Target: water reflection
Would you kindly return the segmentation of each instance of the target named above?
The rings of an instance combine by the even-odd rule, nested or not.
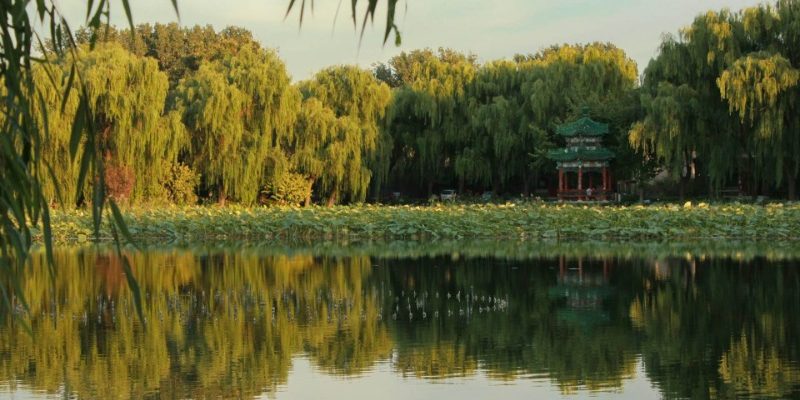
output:
[[[508,259],[447,255],[413,258],[266,253],[256,250],[153,250],[127,253],[143,291],[146,330],[137,318],[119,259],[113,253],[91,248],[57,250],[58,277],[52,283],[42,255],[35,257],[23,283],[33,335],[28,335],[18,321],[4,314],[0,332],[0,386],[22,385],[35,391],[88,398],[197,397],[250,397],[284,391],[299,359],[333,379],[370,378],[381,370],[399,378],[434,382],[481,378],[494,383],[547,381],[563,395],[583,391],[616,391],[641,374],[666,397],[795,397],[800,395],[800,316],[800,272],[795,261],[741,260],[693,256],[648,258],[570,256]],[[23,314],[24,306],[15,303],[16,311]]]

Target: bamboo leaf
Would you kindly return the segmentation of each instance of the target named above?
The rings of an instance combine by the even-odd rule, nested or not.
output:
[[[82,134],[84,130],[86,119],[86,100],[84,96],[81,96],[76,113],[73,119],[69,146],[71,159],[74,159],[76,155],[81,139]],[[84,151],[84,158],[86,155],[86,151]]]
[[[132,37],[135,35],[135,28],[133,20],[129,1],[131,0],[121,0],[124,10],[129,26]]]
[[[112,211],[112,215],[115,223],[122,233],[124,237],[128,242],[130,244],[136,247],[136,243],[125,221],[123,216],[118,207],[115,201],[112,198],[109,202],[110,207]]]
[[[123,265],[123,268],[128,286],[134,297],[134,302],[138,317],[143,326],[146,327],[146,320],[143,314],[143,307],[140,287],[133,274],[128,258],[122,253],[121,244],[116,228],[116,226],[112,225],[111,230],[115,245],[117,256],[121,261]]]
[[[76,73],[76,66],[74,62],[70,68],[70,73],[66,84],[65,91],[62,97],[61,106],[61,111],[62,115],[65,111],[65,108],[70,95],[73,88],[74,80]]]

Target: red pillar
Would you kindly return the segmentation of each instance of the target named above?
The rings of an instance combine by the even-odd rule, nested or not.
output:
[[[579,166],[578,171],[578,179],[577,188],[578,190],[582,190],[582,167]]]
[[[607,167],[604,166],[602,171],[603,183],[603,192],[608,191],[608,180]]]

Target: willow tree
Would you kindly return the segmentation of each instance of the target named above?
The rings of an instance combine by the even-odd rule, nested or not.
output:
[[[305,99],[299,120],[299,127],[292,145],[294,164],[298,170],[314,182],[318,193],[326,198],[329,206],[341,201],[360,202],[365,200],[372,179],[386,170],[387,158],[387,146],[391,146],[382,127],[383,121],[391,95],[388,87],[374,78],[371,73],[353,66],[339,66],[325,69],[317,73],[314,78],[301,84],[301,90]]]
[[[734,15],[726,11],[718,13],[708,13],[695,19],[693,25],[682,30],[678,37],[667,37],[662,44],[658,56],[651,61],[644,73],[643,90],[643,104],[646,111],[644,119],[632,127],[630,142],[640,150],[651,149],[675,180],[679,180],[681,185],[698,176],[707,176],[710,185],[719,185],[738,165],[738,155],[745,151],[742,135],[729,118],[727,107],[720,99],[716,79],[726,64],[736,59],[740,49],[734,36],[741,36],[734,26]]]
[[[411,181],[424,183],[430,195],[436,182],[447,182],[449,177],[454,177],[456,150],[465,137],[469,124],[466,91],[476,72],[475,56],[466,55],[447,49],[440,49],[435,53],[429,49],[400,54],[390,60],[389,64],[403,86],[395,92],[389,120],[389,128],[395,143],[393,174],[401,176],[412,176]]]
[[[785,179],[788,187],[788,197],[793,200],[796,198],[796,185],[798,169],[800,165],[800,134],[786,130],[787,118],[795,110],[793,106],[798,91],[792,90],[797,86],[800,73],[788,60],[779,54],[753,53],[737,60],[721,74],[717,81],[722,98],[728,101],[731,112],[737,113],[742,123],[755,131],[749,137],[753,155],[758,166],[757,170],[769,170],[779,185]]]
[[[159,71],[155,60],[136,56],[116,44],[99,45],[94,51],[83,47],[75,58],[69,57],[52,64],[37,66],[34,71],[38,79],[39,101],[50,110],[47,122],[50,128],[48,140],[43,142],[41,162],[52,167],[56,182],[43,181],[43,190],[48,197],[55,200],[59,192],[64,206],[73,206],[87,188],[77,186],[79,176],[88,172],[89,163],[82,165],[71,157],[71,141],[76,114],[92,110],[90,123],[76,128],[92,129],[95,149],[103,160],[107,194],[115,198],[138,202],[153,200],[164,197],[163,181],[186,143],[183,127],[175,113],[164,113],[168,84],[165,74]],[[65,90],[71,75],[79,75],[85,98],[80,100],[77,91]],[[54,85],[47,78],[52,76],[58,84]],[[69,97],[62,98],[64,92],[70,93]]]
[[[219,60],[203,63],[195,74],[181,81],[176,90],[176,108],[182,112],[184,122],[190,132],[194,166],[202,174],[207,190],[216,191],[220,204],[224,204],[229,195],[245,204],[252,204],[256,199],[260,188],[266,181],[288,171],[288,159],[279,144],[292,134],[300,101],[299,93],[291,84],[284,64],[273,50],[252,49],[247,47],[234,56],[229,55]]]
[[[631,142],[640,149],[651,148],[676,178],[704,174],[712,187],[718,187],[737,179],[741,189],[754,193],[765,192],[786,182],[790,197],[795,196],[798,166],[798,114],[794,99],[798,95],[796,67],[800,61],[797,49],[800,44],[800,29],[796,26],[800,5],[791,1],[779,1],[774,6],[762,5],[735,12],[726,11],[710,12],[699,16],[675,38],[666,38],[658,55],[647,68],[643,84],[646,115],[631,131]]]
[[[496,193],[513,178],[521,178],[524,187],[523,192],[529,193],[529,156],[533,133],[528,120],[528,113],[524,112],[525,101],[521,88],[526,76],[524,66],[512,61],[500,60],[481,66],[468,89],[469,113],[471,118],[466,140],[462,140],[463,145],[458,149],[455,164],[455,170],[461,181],[485,185],[490,184]]]
[[[589,107],[597,118],[609,122],[613,135],[629,123],[624,103],[637,84],[637,65],[624,51],[609,43],[591,43],[570,45],[554,46],[532,55],[514,57],[524,75],[521,89],[524,100],[523,114],[528,122],[526,144],[529,155],[529,170],[534,176],[547,164],[544,155],[555,139],[553,135],[556,125],[575,117],[583,107]]]
[[[43,171],[51,169],[54,175],[53,179],[45,179],[40,183],[42,192],[51,205],[57,205],[61,207],[70,208],[75,206],[83,189],[77,186],[81,163],[70,155],[70,139],[72,127],[79,101],[77,94],[62,98],[64,88],[61,79],[53,84],[49,81],[49,77],[64,77],[64,70],[63,65],[53,64],[42,64],[33,67],[32,74],[40,96],[35,101],[50,111],[47,115],[37,115],[41,125],[45,123],[45,117],[49,128],[49,137],[41,143],[41,155],[37,163],[38,168]]]

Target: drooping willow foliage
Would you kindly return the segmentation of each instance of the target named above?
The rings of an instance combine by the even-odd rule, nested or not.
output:
[[[126,96],[96,87],[93,96],[89,89],[101,80],[84,82],[84,71],[79,71],[80,37],[73,34],[55,0],[2,0],[0,5],[0,91],[3,100],[0,104],[0,207],[0,309],[3,313],[18,305],[27,310],[28,306],[19,288],[19,276],[27,260],[32,242],[31,228],[38,225],[43,229],[49,265],[53,266],[49,210],[55,190],[60,204],[68,207],[72,202],[59,193],[61,185],[75,198],[88,181],[92,187],[90,199],[95,235],[99,235],[105,205],[109,204],[119,253],[119,234],[130,236],[114,198],[154,195],[152,182],[165,167],[159,162],[149,166],[157,173],[139,177],[133,191],[128,186],[130,175],[136,176],[143,163],[153,162],[150,156],[160,155],[169,160],[180,146],[180,125],[176,113],[166,113],[166,119],[152,111],[164,101],[159,90]],[[160,75],[154,72],[147,61],[127,60],[121,70],[105,63],[115,64],[117,58],[106,60],[95,59],[98,68],[108,68],[111,75],[103,77],[112,89],[140,88],[162,85]],[[101,26],[111,19],[111,5],[109,0],[89,1],[86,7],[87,44],[91,49],[97,43]],[[171,88],[181,74],[181,63],[192,70],[203,57],[191,59],[177,58],[182,62],[173,65],[159,47],[147,46],[132,33],[128,45],[138,55],[162,54],[160,67],[170,71]],[[399,31],[394,19],[397,0],[387,0],[385,41],[393,30],[399,43]],[[126,257],[119,254],[141,318],[140,294]],[[358,4],[366,4],[363,21],[373,17],[379,0],[351,1],[351,12],[355,24]],[[50,117],[53,113],[57,130],[71,126],[67,160],[62,138],[54,138],[50,130]],[[172,174],[188,177],[184,182],[175,182],[174,176],[165,186],[180,187],[194,180],[194,174],[181,165],[171,165]],[[121,5],[132,32],[135,28],[129,0],[121,0]],[[65,78],[54,65],[71,58],[73,62]],[[247,31],[233,29],[225,39],[249,39]],[[109,172],[127,184],[115,187],[105,180]],[[174,35],[154,33],[154,42],[165,43],[161,38],[179,39]],[[55,149],[61,153],[46,160],[45,151]],[[64,181],[73,179],[77,163],[78,172],[76,184]],[[122,107],[127,106],[138,108],[125,115]],[[64,119],[69,112],[75,112],[71,124]],[[50,38],[46,40],[39,35],[40,30],[49,32]],[[185,198],[186,193],[173,194],[170,199]],[[171,5],[178,14],[178,0],[171,0]],[[71,97],[73,90],[78,94],[77,105]],[[173,46],[171,56],[183,54]],[[105,161],[112,161],[111,168],[106,169]],[[125,172],[128,167],[137,170],[132,173]],[[195,40],[195,55],[200,47]],[[290,1],[289,12],[296,2]],[[164,132],[171,136],[164,140]],[[106,203],[108,193],[112,201]],[[153,126],[161,128],[154,133]]]
[[[576,117],[587,105],[593,118],[610,124],[611,134],[605,142],[618,155],[613,171],[616,177],[644,182],[661,169],[682,182],[697,176],[718,186],[747,179],[753,193],[766,186],[791,189],[796,182],[796,124],[792,113],[798,77],[791,50],[779,51],[785,40],[770,38],[790,9],[782,3],[733,13],[725,11],[702,16],[678,38],[664,40],[659,57],[649,67],[639,88],[635,62],[613,44],[599,43],[554,46],[535,53],[478,65],[475,56],[448,49],[411,51],[373,68],[373,78],[354,68],[328,68],[309,81],[293,85],[277,53],[262,48],[245,29],[230,27],[218,32],[207,27],[182,28],[174,24],[141,25],[133,32],[110,29],[106,40],[116,42],[141,59],[154,58],[167,79],[167,103],[158,116],[158,135],[147,140],[171,140],[175,144],[162,154],[164,170],[191,167],[190,173],[202,178],[195,190],[213,202],[229,199],[248,205],[262,200],[264,193],[282,189],[304,194],[311,186],[313,199],[329,204],[383,198],[389,190],[422,196],[450,187],[464,190],[527,194],[553,185],[552,163],[545,156],[550,148],[564,145],[554,134],[557,125]],[[134,203],[177,197],[164,192],[169,175],[144,173],[140,169],[154,165],[151,157],[138,167],[111,157],[106,175],[132,184],[129,200]],[[68,127],[77,104],[67,102],[62,125]],[[89,43],[96,31],[80,30],[79,42]],[[62,162],[63,170],[75,175],[80,165]],[[790,23],[778,36],[791,38]],[[299,198],[270,192],[272,199]],[[63,81],[70,71],[62,66],[58,73]],[[70,199],[82,191],[67,187]],[[376,78],[392,89],[373,84]]]
[[[326,69],[316,74],[312,80],[301,83],[301,90],[306,99],[295,142],[297,167],[314,181],[318,181],[319,193],[326,198],[329,206],[342,199],[354,202],[362,202],[366,199],[373,175],[385,175],[388,149],[389,142],[381,126],[391,95],[389,87],[376,79],[369,71],[350,66],[341,66]]]
[[[435,185],[457,184],[462,192],[465,186],[491,188],[497,192],[527,192],[548,163],[544,156],[555,140],[553,133],[556,125],[577,114],[583,106],[590,106],[602,119],[618,114],[611,110],[626,93],[634,90],[637,72],[635,63],[621,50],[609,44],[596,43],[587,45],[569,45],[552,47],[537,54],[490,62],[478,67],[474,57],[443,49],[436,53],[428,49],[402,54],[375,69],[376,76],[397,87],[390,111],[389,129],[395,141],[392,172],[393,183],[406,186],[420,181],[426,183],[428,195]]]
[[[130,132],[114,132],[112,120],[117,117],[113,103],[119,98],[95,91],[94,96],[90,91],[92,85],[84,80],[84,73],[73,64],[65,81],[50,64],[72,57],[74,61],[81,52],[55,1],[41,0],[34,3],[22,0],[8,0],[0,2],[0,73],[2,100],[0,107],[0,215],[1,234],[0,239],[0,316],[5,317],[8,311],[19,306],[26,312],[30,308],[20,288],[20,275],[27,262],[32,243],[31,227],[42,227],[48,263],[52,270],[54,266],[49,213],[52,198],[46,193],[45,181],[53,182],[53,187],[59,186],[59,179],[71,179],[46,161],[44,144],[52,138],[49,117],[53,110],[46,101],[60,98],[60,113],[65,114],[73,89],[79,96],[71,126],[67,172],[73,172],[74,162],[80,162],[76,188],[82,187],[84,182],[92,182],[91,206],[95,236],[99,236],[102,217],[109,203],[113,223],[112,228],[118,251],[120,247],[119,234],[130,236],[114,198],[107,204],[104,159],[115,139],[129,137]],[[87,4],[86,21],[88,26],[95,29],[110,18],[110,3],[106,0]],[[123,259],[124,269],[133,292],[138,313],[142,316],[140,293],[127,260]],[[147,116],[139,115],[133,119],[121,118],[136,123],[131,128],[138,129],[151,122]],[[47,51],[43,40],[34,26],[50,32],[51,51]],[[127,19],[132,26],[129,0],[121,0]],[[97,134],[95,122],[104,123],[104,134]],[[121,78],[138,77],[143,81],[150,80],[140,72]],[[60,96],[53,96],[51,90],[63,89]],[[120,77],[113,74],[105,78],[110,82]],[[43,50],[41,55],[34,52],[34,45]],[[63,120],[56,123],[63,127]],[[177,1],[172,4],[177,9]]]
[[[774,188],[785,186],[789,197],[795,199],[800,161],[800,113],[798,109],[798,68],[800,59],[800,2],[783,0],[770,5],[765,4],[735,12],[726,10],[700,15],[676,37],[668,37],[662,44],[659,54],[645,70],[642,94],[642,103],[646,116],[632,128],[630,140],[635,147],[655,155],[674,176],[687,178],[704,174],[713,185],[720,186],[727,181],[735,181],[747,191],[767,194]]]
[[[62,86],[42,87],[43,101],[51,111],[52,140],[43,147],[45,157],[65,184],[43,186],[50,203],[71,206],[92,196],[92,180],[77,188],[81,163],[69,156],[72,122],[81,105],[74,93],[63,103],[58,100],[74,69],[87,79],[87,91],[111,82],[113,91],[90,98],[98,151],[104,160],[105,194],[137,204],[195,197],[171,194],[172,187],[189,187],[211,201],[254,204],[268,194],[274,199],[298,199],[312,187],[304,202],[343,203],[383,198],[389,190],[424,196],[445,188],[527,194],[553,185],[552,163],[545,156],[550,148],[564,145],[554,134],[555,126],[577,116],[587,105],[594,119],[609,123],[612,131],[605,143],[617,153],[614,176],[645,181],[662,169],[681,182],[700,177],[718,187],[740,181],[754,193],[770,188],[795,193],[800,146],[796,108],[799,57],[795,49],[797,6],[786,1],[735,12],[712,12],[699,17],[676,38],[666,38],[638,88],[636,64],[614,44],[599,43],[553,46],[532,54],[478,64],[476,56],[446,49],[405,52],[374,68],[371,75],[352,66],[325,69],[309,81],[293,84],[276,52],[264,49],[246,29],[230,27],[218,32],[209,27],[184,28],[176,24],[139,25],[132,31],[100,26],[79,30],[75,37],[84,47],[82,61],[73,64],[68,57],[53,57],[53,64],[38,68],[42,83],[52,74]],[[87,50],[93,41],[118,43]],[[175,183],[174,171],[182,171],[186,182]],[[54,41],[44,44],[48,54],[56,54]]]
[[[284,65],[275,52],[265,50],[244,48],[238,54],[227,56],[223,59],[202,64],[196,74],[180,82],[176,90],[177,108],[181,110],[187,127],[191,132],[194,165],[205,173],[206,185],[218,189],[220,202],[224,202],[229,194],[246,204],[253,203],[266,177],[275,177],[288,171],[288,161],[279,144],[292,134],[300,101],[299,92],[292,86]]]
[[[73,67],[81,74],[87,102],[93,113],[99,149],[106,165],[105,177],[109,195],[121,200],[146,201],[163,195],[163,180],[170,167],[176,163],[178,154],[186,145],[186,134],[177,114],[164,112],[168,86],[167,76],[159,70],[155,60],[136,56],[114,44],[103,44],[89,52],[85,49],[55,65],[54,71],[66,79]],[[67,100],[70,107],[61,114],[59,108],[60,94],[65,88],[44,85],[43,92],[49,91],[47,107],[57,115],[58,125],[50,128],[51,137],[44,146],[43,157],[57,170],[69,170],[73,173],[64,177],[65,184],[58,183],[63,192],[65,205],[73,205],[85,189],[76,186],[78,175],[74,161],[70,160],[68,148],[72,129],[71,125],[80,103],[76,91]],[[44,192],[54,198],[56,182],[45,182]]]

